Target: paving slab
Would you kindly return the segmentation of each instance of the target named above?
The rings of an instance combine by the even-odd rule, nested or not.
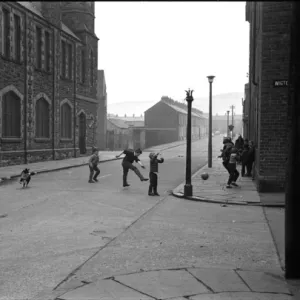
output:
[[[233,292],[229,292],[231,293],[224,293],[205,295],[198,295],[190,297],[188,298],[191,300],[292,300],[291,296],[287,295],[280,294],[264,293],[239,292],[235,293]]]
[[[64,300],[124,300],[153,300],[153,298],[149,297],[119,283],[112,280],[102,280],[95,283],[89,284],[69,292],[59,297],[59,299]]]
[[[159,299],[164,299],[206,293],[211,293],[204,285],[194,278],[191,274],[184,270],[174,270],[170,271],[166,270],[160,271],[153,271],[141,273],[120,276],[114,277],[117,281],[134,288],[146,294]]]
[[[252,271],[237,271],[237,272],[243,279],[250,288],[251,290],[255,292],[278,293],[283,293],[290,294],[290,292],[285,281],[283,277],[276,274],[260,272]]]
[[[194,268],[196,269],[187,269],[191,273],[202,282],[216,293],[223,292],[249,292],[250,290],[241,279],[234,270],[214,269]]]

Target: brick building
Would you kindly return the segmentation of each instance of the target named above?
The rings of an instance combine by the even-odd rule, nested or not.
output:
[[[97,83],[97,96],[98,106],[97,117],[96,138],[96,144],[99,150],[103,150],[106,149],[106,142],[107,120],[107,94],[105,77],[104,72],[103,70],[98,70]]]
[[[187,115],[187,105],[166,97],[162,97],[161,100],[147,110],[145,112],[146,148],[157,145],[186,139]],[[204,117],[202,112],[196,108],[192,108],[192,139],[199,139],[207,134],[207,118]]]
[[[2,29],[0,33],[0,149],[1,165],[27,163],[37,161],[59,159],[89,154],[95,137],[95,123],[97,107],[97,100],[96,95],[98,40],[94,32],[94,2],[0,2],[0,23]]]
[[[256,146],[255,178],[258,190],[262,192],[275,191],[283,191],[285,186],[287,147],[287,132],[289,131],[288,110],[288,89],[287,82],[289,74],[290,38],[290,25],[292,13],[292,2],[246,2],[246,19],[250,24],[250,47],[249,70],[249,82],[245,89],[246,98],[244,104],[244,123],[248,125],[244,127],[244,133],[246,137],[255,142]]]

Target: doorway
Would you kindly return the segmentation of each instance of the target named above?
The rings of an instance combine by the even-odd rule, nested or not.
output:
[[[79,144],[80,154],[85,154],[86,152],[86,117],[84,113],[81,113],[79,116]]]

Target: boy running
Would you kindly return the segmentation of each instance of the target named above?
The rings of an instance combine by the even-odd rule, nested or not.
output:
[[[91,183],[98,182],[98,180],[97,178],[100,173],[100,170],[97,165],[98,165],[99,161],[99,158],[98,149],[95,147],[92,148],[92,153],[93,153],[89,160],[89,166],[90,172],[89,181],[87,182]],[[94,176],[94,172],[95,170],[95,174]]]
[[[127,177],[129,170],[130,169],[135,172],[135,174],[139,177],[141,181],[146,181],[150,180],[148,178],[144,178],[143,176],[138,169],[138,168],[133,165],[134,161],[140,164],[143,169],[145,169],[145,167],[142,163],[138,157],[143,152],[139,149],[138,149],[134,151],[130,149],[128,149],[123,151],[123,152],[116,156],[116,158],[118,158],[123,154],[125,154],[125,158],[124,156],[122,163],[123,171],[123,187],[125,187],[130,186],[127,181]]]

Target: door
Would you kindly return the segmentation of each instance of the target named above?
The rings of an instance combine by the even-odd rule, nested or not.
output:
[[[86,152],[86,117],[84,113],[81,113],[79,116],[79,144],[80,154],[85,154]]]

